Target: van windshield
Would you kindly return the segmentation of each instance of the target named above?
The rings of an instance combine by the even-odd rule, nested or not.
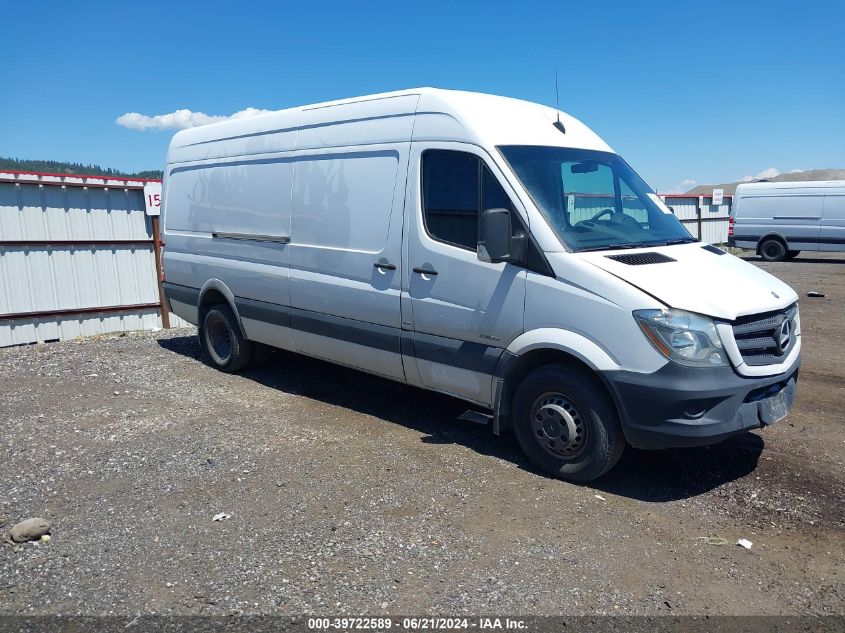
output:
[[[601,250],[674,244],[696,241],[668,208],[623,159],[613,153],[576,149],[539,146],[500,146],[500,150],[541,211],[567,247],[572,251]]]

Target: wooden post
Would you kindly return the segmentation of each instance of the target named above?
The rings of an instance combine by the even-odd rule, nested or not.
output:
[[[702,208],[704,196],[698,197],[698,202],[696,208],[697,228],[698,232],[697,236],[699,240],[703,240],[703,233]]]
[[[159,216],[151,216],[156,270],[157,284],[159,295],[161,318],[162,316],[162,324],[165,329],[170,329],[171,325],[166,299],[162,284],[163,280],[161,253],[161,245],[159,227]]]

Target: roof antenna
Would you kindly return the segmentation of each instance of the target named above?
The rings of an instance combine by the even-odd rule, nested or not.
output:
[[[557,119],[552,125],[561,132],[565,134],[566,132],[565,128],[563,124],[560,120],[559,101],[558,76],[558,72],[556,68],[555,73],[555,79],[556,101]]]

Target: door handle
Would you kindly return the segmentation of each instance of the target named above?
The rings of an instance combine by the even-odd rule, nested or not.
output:
[[[439,273],[435,270],[418,267],[414,267],[412,272],[424,275],[431,276],[435,276]]]
[[[390,263],[374,262],[374,268],[382,270],[387,270],[391,271],[396,270],[396,265]]]

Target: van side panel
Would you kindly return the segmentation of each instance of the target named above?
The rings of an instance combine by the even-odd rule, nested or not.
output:
[[[294,167],[292,207],[292,239],[290,247],[291,321],[298,351],[401,380],[405,380],[400,342],[401,325],[400,308],[402,221],[406,174],[416,95],[303,111]]]
[[[290,197],[294,157],[290,153],[286,156],[248,160],[221,161],[177,166],[169,172],[166,198],[165,247],[164,264],[168,283],[198,291],[209,279],[217,279],[231,291],[248,337],[255,340],[288,348],[292,347],[286,318],[274,318],[274,327],[268,328],[254,323],[253,313],[257,310],[242,309],[244,301],[285,306],[289,304],[287,239],[290,235]],[[196,319],[196,304],[189,310],[172,301],[174,310],[180,317]]]
[[[284,158],[228,161],[177,167],[170,172],[167,191],[173,204],[168,208],[167,229],[197,233],[234,232],[246,234],[290,236],[290,192],[292,177],[292,156]]]
[[[400,346],[400,283],[403,191],[407,149],[396,148],[298,155],[295,167],[293,194],[293,230],[290,248],[291,300],[295,344],[298,351],[395,378],[404,378]],[[394,268],[376,268],[377,262]]]
[[[813,186],[789,187],[753,187],[741,190],[735,216],[734,240],[737,245],[746,248],[756,248],[760,239],[768,235],[776,235],[785,239],[790,250],[818,250],[824,191],[824,187]]]
[[[820,237],[820,250],[829,251],[845,251],[845,183],[839,182],[830,182],[827,187],[825,194]]]

